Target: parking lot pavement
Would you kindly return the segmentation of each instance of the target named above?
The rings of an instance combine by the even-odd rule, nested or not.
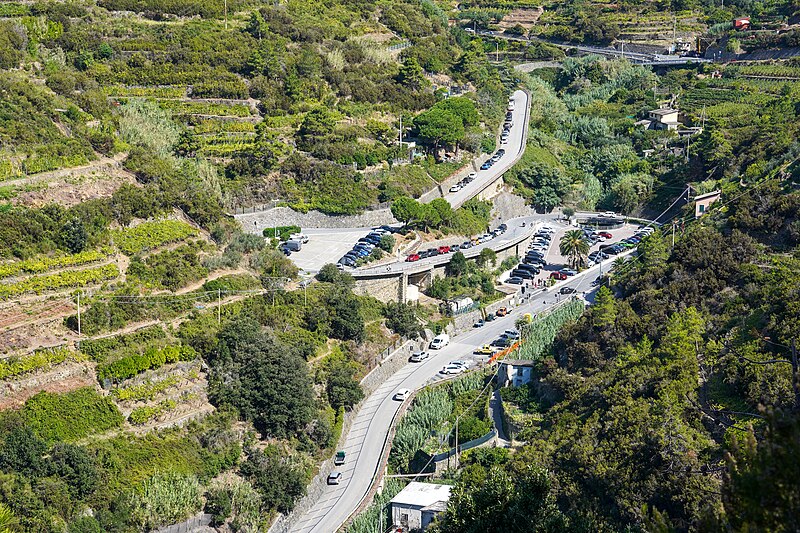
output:
[[[369,233],[370,228],[350,228],[346,229],[308,229],[303,231],[309,238],[309,242],[303,245],[301,251],[292,253],[290,259],[302,270],[313,273],[318,272],[322,266],[328,263],[336,263],[347,251],[351,250],[357,241]]]
[[[560,254],[559,245],[560,240],[567,231],[578,229],[576,226],[562,226],[555,224],[550,224],[556,231],[553,236],[552,243],[546,255],[546,259],[548,263],[532,281],[529,285],[534,285],[538,283],[546,283],[549,278],[551,273],[558,271],[568,266],[568,260]],[[589,249],[590,253],[597,250],[602,246],[616,243],[629,237],[636,233],[638,224],[626,224],[621,228],[608,231],[612,234],[612,238],[605,241],[599,241]]]

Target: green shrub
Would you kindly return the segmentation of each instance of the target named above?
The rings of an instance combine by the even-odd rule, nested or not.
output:
[[[0,380],[4,380],[16,377],[50,367],[68,360],[75,361],[82,361],[86,359],[82,353],[73,351],[66,348],[50,348],[35,351],[34,353],[24,357],[13,356],[5,359],[0,359]]]
[[[162,473],[157,473],[143,482],[139,488],[130,495],[131,516],[142,529],[151,530],[164,525],[180,522],[198,511],[201,507],[201,494],[200,485],[196,476],[167,471]]]
[[[100,339],[80,341],[81,351],[95,361],[102,362],[112,352],[126,348],[137,347],[157,339],[165,339],[167,335],[163,328],[159,325],[152,325],[132,333],[102,338]]]
[[[146,406],[134,409],[129,415],[128,420],[132,425],[141,425],[165,413],[173,410],[177,407],[177,403],[171,399],[167,399],[153,406]]]
[[[86,387],[68,393],[56,394],[41,392],[29,399],[20,412],[26,424],[40,437],[48,442],[73,441],[120,426],[124,419],[112,401],[100,395],[91,387]]]
[[[265,228],[262,232],[263,236],[267,238],[274,238],[276,234],[278,235],[280,240],[288,240],[291,234],[296,233],[300,233],[301,229],[299,226],[291,225],[289,226],[282,226],[269,228]]]
[[[162,348],[149,348],[144,353],[127,356],[110,363],[98,365],[97,370],[98,379],[102,382],[106,379],[118,381],[132,377],[149,369],[155,368],[180,361],[192,361],[198,356],[197,352],[190,346],[180,345],[182,346],[169,346]]]

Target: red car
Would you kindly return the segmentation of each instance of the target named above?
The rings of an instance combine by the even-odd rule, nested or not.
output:
[[[567,275],[565,273],[561,272],[553,272],[549,275],[550,279],[562,280],[566,280],[567,279]]]
[[[450,246],[440,246],[438,249],[439,254],[445,254],[450,252],[451,250]]]
[[[420,258],[419,254],[412,254],[408,256],[406,260],[407,262],[411,262],[418,261]]]
[[[610,239],[612,238],[612,234],[608,232],[598,232],[597,235],[606,239]]]

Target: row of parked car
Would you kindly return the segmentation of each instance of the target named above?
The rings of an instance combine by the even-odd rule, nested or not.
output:
[[[500,139],[502,144],[507,144],[510,133],[510,130],[513,125],[513,111],[514,107],[513,100],[510,100],[506,115],[502,133]]]
[[[491,158],[484,162],[480,168],[483,170],[487,170],[490,168],[498,161],[503,157],[505,153],[505,149],[499,149],[495,154],[491,156]]]
[[[477,174],[476,172],[471,172],[464,178],[456,184],[450,187],[449,192],[453,193],[459,191],[476,178]]]
[[[444,245],[437,248],[430,248],[426,250],[410,254],[406,257],[406,262],[414,262],[422,259],[455,252],[461,250],[465,250],[477,245],[482,244],[504,233],[508,228],[507,224],[502,223],[494,231],[478,236],[474,237],[470,240],[458,245]]]
[[[647,226],[641,226],[633,236],[613,244],[606,245],[599,247],[599,254],[593,258],[591,253],[589,257],[590,261],[597,262],[597,257],[601,260],[609,257],[609,255],[616,255],[627,249],[634,248],[640,243],[642,239],[654,231],[653,227]]]
[[[549,226],[544,226],[535,234],[527,252],[521,263],[512,271],[509,278],[506,283],[519,285],[523,284],[525,280],[533,279],[547,263],[546,258],[555,230]]]
[[[338,260],[338,264],[343,266],[354,267],[358,259],[366,257],[371,253],[380,242],[381,238],[384,236],[398,231],[398,228],[385,225],[373,229],[373,230],[355,244],[351,251],[347,252],[343,257]]]

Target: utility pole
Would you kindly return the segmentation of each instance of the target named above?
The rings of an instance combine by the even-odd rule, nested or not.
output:
[[[689,151],[690,135],[687,135],[686,144],[685,162],[688,163],[689,161]]]
[[[675,235],[676,223],[674,220],[672,223],[672,248],[674,251],[675,239]]]
[[[458,427],[459,419],[457,416],[455,426],[455,467],[456,471],[458,469],[459,457],[459,450],[458,431]]]
[[[793,379],[793,388],[795,392],[795,408],[800,410],[800,378],[798,364],[798,357],[795,339],[792,339],[791,346],[792,357],[791,360]]]
[[[81,331],[81,305],[80,307],[81,292],[78,292],[77,297],[77,321],[78,335],[80,341]]]
[[[218,320],[218,324],[221,324],[221,290],[222,289],[218,288],[218,311],[217,316]]]
[[[674,46],[676,50],[675,50],[677,53],[677,45],[676,38],[677,40],[676,33],[677,17],[673,15],[673,46]]]
[[[621,41],[621,56],[624,60],[624,41],[625,40]]]

